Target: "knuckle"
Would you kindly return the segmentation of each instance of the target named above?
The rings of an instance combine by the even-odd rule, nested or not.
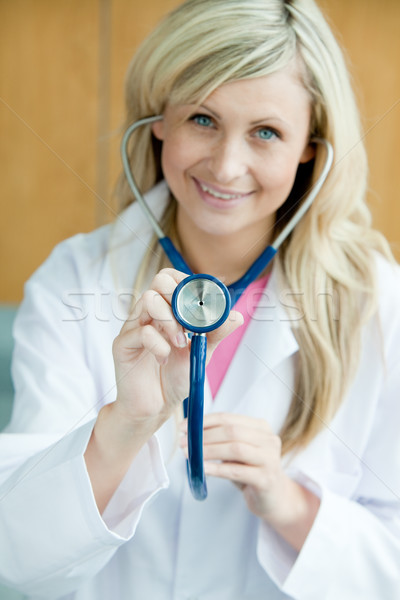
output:
[[[158,289],[163,281],[165,281],[165,276],[164,269],[155,275],[155,276],[150,287]]]
[[[261,489],[266,490],[270,489],[271,485],[271,478],[269,474],[265,471],[264,470],[260,476],[259,484]]]
[[[117,354],[119,352],[120,342],[120,335],[119,335],[113,340],[112,347],[112,351],[113,355]]]
[[[141,329],[141,339],[144,346],[148,346],[153,341],[154,337],[154,333],[155,331],[152,325],[146,324],[148,325],[144,325]]]
[[[151,306],[154,301],[154,297],[156,293],[154,290],[150,289],[148,290],[147,290],[143,293],[142,298],[143,304],[147,307]]]
[[[153,283],[153,287],[161,290],[167,292],[169,291],[171,287],[176,285],[171,274],[172,270],[168,268],[164,268],[159,271],[154,278]]]
[[[240,480],[242,471],[240,465],[236,464],[232,464],[230,468],[231,473],[231,477],[235,480]]]
[[[147,313],[151,319],[158,320],[165,320],[166,316],[165,313],[164,300],[162,296],[158,292],[154,290],[148,290],[144,296],[144,306]]]
[[[245,452],[243,447],[241,443],[239,442],[233,442],[231,445],[231,450],[234,457],[239,461],[243,461]]]
[[[236,439],[237,437],[237,426],[231,423],[227,423],[226,426],[226,432],[230,439]]]
[[[280,455],[281,454],[282,446],[282,442],[281,438],[277,435],[273,435],[271,438],[271,441],[273,449],[277,452],[276,453]]]

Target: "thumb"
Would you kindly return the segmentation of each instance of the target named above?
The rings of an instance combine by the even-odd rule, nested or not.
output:
[[[243,315],[239,311],[232,310],[229,315],[227,320],[217,329],[208,333],[207,338],[208,345],[207,346],[210,352],[210,356],[220,342],[226,337],[232,333],[241,326],[243,325],[244,321]]]

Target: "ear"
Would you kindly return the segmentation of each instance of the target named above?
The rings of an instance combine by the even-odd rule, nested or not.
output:
[[[304,149],[299,162],[302,163],[306,163],[308,162],[315,157],[316,149],[315,151],[315,146],[316,145],[311,142],[309,142]]]
[[[153,135],[159,140],[162,141],[164,140],[164,121],[162,120],[158,120],[160,121],[156,121],[151,125]]]

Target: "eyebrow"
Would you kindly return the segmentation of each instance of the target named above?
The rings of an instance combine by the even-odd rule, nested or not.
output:
[[[208,107],[204,104],[202,104],[198,107],[200,108],[204,108],[205,109],[218,119],[221,119],[220,115]]]
[[[250,122],[250,125],[255,126],[263,124],[266,122],[271,120],[278,121],[284,125],[287,125],[286,121],[277,116],[270,116]],[[218,119],[221,120],[221,116],[217,113],[204,104],[200,104],[199,108],[203,108],[205,109]]]

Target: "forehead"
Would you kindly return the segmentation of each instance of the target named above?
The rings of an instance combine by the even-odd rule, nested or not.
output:
[[[244,79],[226,83],[220,86],[209,95],[206,99],[212,99],[217,98],[222,95],[227,96],[243,96],[247,97],[247,102],[255,102],[258,100],[264,101],[269,98],[294,93],[299,99],[310,100],[309,95],[298,73],[290,69],[284,69],[267,75],[254,78]]]
[[[281,117],[286,120],[295,120],[304,116],[309,119],[311,111],[311,100],[310,95],[304,85],[298,71],[290,67],[265,76],[249,79],[245,79],[227,83],[219,87],[202,101],[201,105],[216,113],[216,117],[231,113],[239,117],[250,118],[255,121],[273,116]]]
[[[187,96],[182,89],[171,90],[170,97],[166,104],[170,106],[187,105],[194,105],[200,106],[206,99],[215,98],[220,95],[247,96],[247,103],[261,95],[265,99],[265,95],[272,96],[273,91],[291,94],[301,96],[308,95],[311,102],[311,95],[307,90],[306,84],[308,79],[305,67],[301,58],[296,56],[284,67],[269,74],[264,74],[226,82],[208,92],[205,88],[194,96],[190,92]],[[192,87],[189,84],[187,92]]]

